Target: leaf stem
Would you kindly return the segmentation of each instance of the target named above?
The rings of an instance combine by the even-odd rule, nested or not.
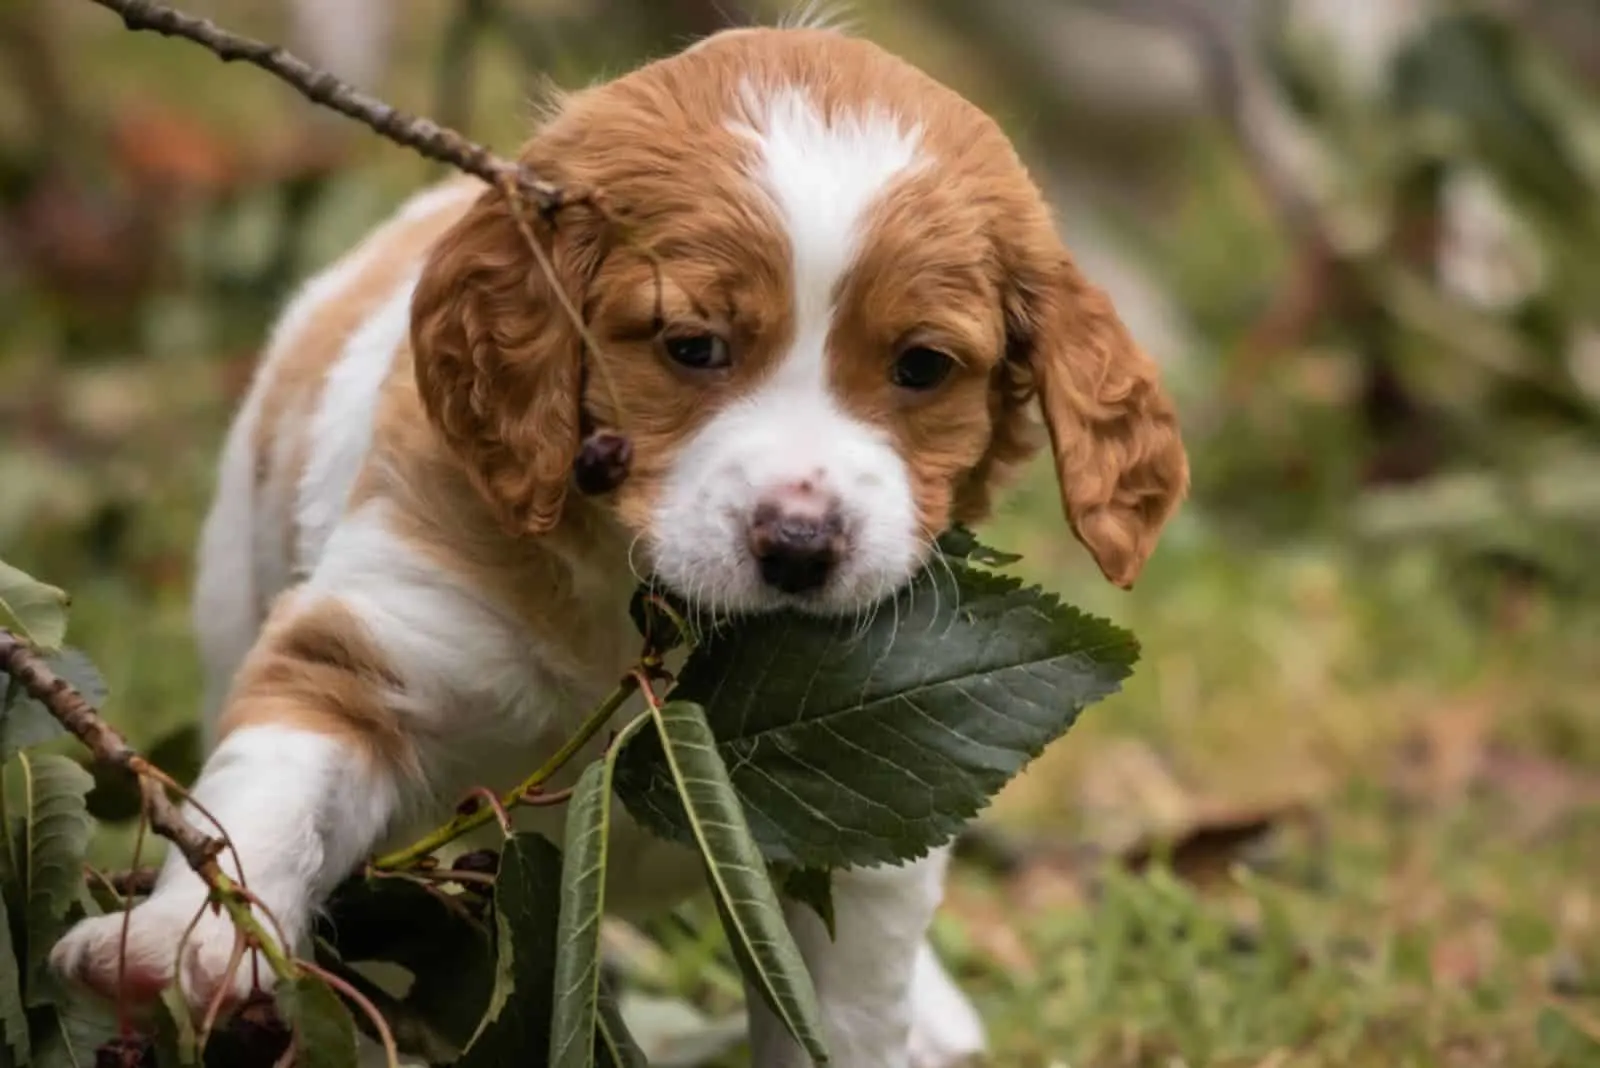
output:
[[[641,685],[639,672],[630,672],[603,702],[590,713],[571,737],[538,769],[499,799],[503,809],[508,810],[527,801],[530,796],[537,797],[541,787],[575,757],[579,751],[603,729],[616,712]],[[403,870],[414,866],[444,846],[493,819],[497,810],[492,806],[480,805],[471,812],[459,814],[410,845],[377,858],[369,867],[379,871]]]
[[[384,1048],[389,1068],[399,1068],[400,1063],[398,1050],[394,1036],[386,1020],[370,998],[342,977],[311,961],[302,959],[294,962],[297,967],[314,976],[357,1005],[372,1023]]]

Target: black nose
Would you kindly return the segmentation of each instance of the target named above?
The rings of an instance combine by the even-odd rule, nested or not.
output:
[[[749,543],[763,580],[767,585],[785,593],[798,594],[814,591],[824,586],[838,561],[842,525],[833,510],[790,509],[767,503],[757,509],[749,528]]]

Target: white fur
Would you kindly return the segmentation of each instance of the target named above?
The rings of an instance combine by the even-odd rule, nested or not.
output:
[[[351,335],[312,416],[310,462],[300,484],[256,487],[254,446],[264,372],[231,428],[201,546],[196,618],[208,680],[208,728],[224,689],[257,636],[265,606],[291,583],[291,547],[310,574],[280,602],[286,614],[336,600],[382,650],[401,683],[386,698],[418,749],[417,767],[375,767],[335,738],[278,727],[241,728],[212,752],[195,795],[225,824],[241,852],[248,882],[298,942],[322,897],[366,855],[440,817],[472,785],[509,786],[562,740],[637,653],[637,639],[625,610],[632,581],[625,539],[590,546],[563,562],[601,640],[579,664],[536,640],[488,591],[463,582],[395,533],[382,500],[346,512],[350,485],[370,447],[376,393],[403,337],[409,282]],[[679,462],[655,528],[678,532],[650,546],[662,576],[721,611],[767,604],[743,550],[743,522],[765,489],[812,478],[842,501],[854,540],[851,555],[826,591],[826,608],[855,607],[884,595],[914,572],[924,553],[905,467],[881,431],[847,415],[829,389],[826,358],[834,285],[851,264],[870,210],[899,177],[918,166],[919,131],[873,109],[825,120],[802,94],[788,89],[749,97],[746,132],[761,149],[753,174],[791,235],[798,333],[776,371],[750,396],[712,420]],[[792,908],[788,917],[816,980],[837,1068],[949,1068],[982,1042],[981,1029],[923,940],[941,888],[946,856],[940,852],[904,867],[838,873],[835,896],[840,938],[832,942],[809,911]],[[700,883],[700,865],[690,853],[647,835],[619,810],[608,906],[624,916],[661,908]],[[149,968],[166,968],[204,896],[199,881],[174,857],[153,896],[132,914],[130,951]],[[227,918],[207,914],[192,933],[180,974],[192,1001],[221,975],[235,943]],[[303,321],[371,262],[367,244],[309,284],[285,313],[263,364],[269,369]],[[54,950],[55,966],[74,975],[85,962],[115,961],[121,918],[113,916],[81,923]],[[762,1068],[804,1064],[801,1054],[757,1004],[752,1010],[752,1040]],[[561,810],[541,809],[518,816],[559,841]],[[399,212],[397,220],[464,191],[458,185],[425,193]],[[300,530],[296,546],[269,534],[294,518]],[[244,969],[236,981],[242,991],[260,970]]]
[[[200,535],[193,621],[202,655],[204,675],[203,722],[209,731],[234,674],[253,644],[271,598],[291,582],[291,552],[285,538],[299,495],[276,480],[257,495],[255,441],[266,387],[293,340],[301,335],[312,316],[372,265],[373,249],[379,235],[437,208],[474,195],[474,185],[449,181],[422,191],[401,205],[394,215],[348,253],[306,281],[283,310],[271,332],[249,390],[227,434],[219,466],[216,493]],[[295,437],[285,432],[276,439],[274,471],[289,469],[283,460]],[[326,462],[313,455],[312,464]]]
[[[872,207],[904,176],[919,167],[920,130],[875,107],[825,117],[807,95],[791,86],[765,91],[747,85],[742,102],[746,115],[730,125],[759,148],[751,178],[770,200],[791,246],[795,338],[773,372],[759,387],[712,418],[682,449],[663,489],[648,548],[656,574],[697,602],[717,610],[751,610],[780,604],[786,598],[763,585],[745,538],[750,516],[762,501],[787,486],[808,481],[839,502],[849,542],[848,553],[819,596],[800,603],[827,612],[851,612],[877,601],[907,580],[924,559],[926,544],[918,525],[908,470],[884,431],[847,414],[832,391],[828,374],[828,348],[837,285],[854,262]]]
[[[370,449],[379,397],[398,351],[408,335],[411,297],[418,277],[414,272],[348,339],[336,364],[331,368],[311,425],[308,458],[297,494],[296,523],[298,538],[297,559],[313,563],[320,558],[323,546],[346,509],[349,494]]]
[[[960,1063],[939,1056],[912,1058],[912,1046],[933,1047],[941,1022],[922,1018],[927,1011],[946,1008],[939,1000],[912,1001],[912,980],[925,945],[925,933],[940,900],[949,852],[942,849],[902,866],[836,871],[833,886],[837,938],[830,938],[820,919],[805,905],[785,904],[786,917],[813,977],[826,1026],[831,1065],[853,1068],[923,1068]],[[750,995],[752,1063],[767,1068],[807,1068],[810,1061],[757,995]],[[938,993],[923,987],[918,994]]]
[[[244,882],[270,915],[290,943],[302,950],[315,904],[361,861],[395,813],[398,786],[384,770],[351,758],[340,743],[321,734],[265,725],[241,729],[227,738],[209,758],[192,797],[226,829],[234,849],[220,859],[226,873]],[[129,967],[169,972],[184,931],[200,915],[178,967],[179,980],[192,1003],[205,1004],[225,974],[234,946],[234,928],[227,916],[203,910],[209,892],[176,850],[170,850],[152,896],[128,917],[127,943]],[[52,965],[65,974],[77,974],[84,961],[113,961],[122,937],[123,915],[113,913],[79,923],[52,951]],[[241,966],[233,977],[234,995],[243,997],[266,964]],[[213,825],[194,805],[185,805],[186,817],[208,831]]]

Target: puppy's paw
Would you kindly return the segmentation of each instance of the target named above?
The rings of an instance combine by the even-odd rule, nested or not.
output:
[[[53,948],[49,962],[60,977],[106,998],[137,1006],[155,1001],[176,974],[186,1002],[199,1018],[219,996],[223,1014],[240,1004],[256,989],[269,989],[274,977],[259,955],[240,950],[235,962],[237,931],[227,912],[216,912],[200,897],[186,891],[156,895],[127,914],[115,913],[87,919],[74,926]]]

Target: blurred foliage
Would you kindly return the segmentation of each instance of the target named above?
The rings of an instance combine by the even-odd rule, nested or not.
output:
[[[985,533],[1026,555],[1018,570],[1141,634],[1146,667],[1001,797],[991,816],[1001,842],[959,868],[936,933],[993,1027],[999,1065],[1580,1065],[1600,1062],[1600,906],[1584,862],[1600,806],[1600,570],[1600,442],[1600,10],[1581,0],[1440,0],[1369,79],[1354,78],[1335,47],[1271,0],[1222,53],[1245,87],[1283,103],[1271,137],[1310,212],[1286,212],[1264,176],[1279,167],[1229,117],[1228,80],[1199,76],[1200,98],[1133,111],[1148,83],[1191,84],[1126,57],[1134,15],[1168,47],[1137,53],[1172,64],[1218,52],[1186,0],[1098,4],[857,0],[852,21],[995,112],[1064,205],[1068,242],[1105,263],[1107,244],[1183,319],[1189,351],[1158,351],[1181,398],[1196,492],[1133,595],[1102,589],[1060,524],[1049,470],[1036,467]],[[187,609],[190,558],[221,433],[271,315],[296,277],[332,256],[432,171],[399,150],[321,122],[267,80],[170,42],[133,38],[89,3],[3,0],[0,15],[0,555],[74,592],[74,636],[111,683],[110,713],[141,743],[194,759],[197,680]],[[742,11],[769,16],[777,4],[661,0],[396,0],[403,10],[383,91],[395,104],[452,118],[498,146],[523,137],[542,75],[569,85],[618,71]],[[721,1049],[740,991],[713,917],[697,907],[615,938],[607,965],[630,978],[630,1008]],[[115,797],[98,788],[87,803],[106,819],[90,855],[123,865],[132,840]],[[282,37],[281,10],[241,0],[189,4],[245,31]],[[1106,862],[1166,848],[1172,863],[1105,880]],[[1201,881],[1186,859],[1209,849],[1225,875]]]

